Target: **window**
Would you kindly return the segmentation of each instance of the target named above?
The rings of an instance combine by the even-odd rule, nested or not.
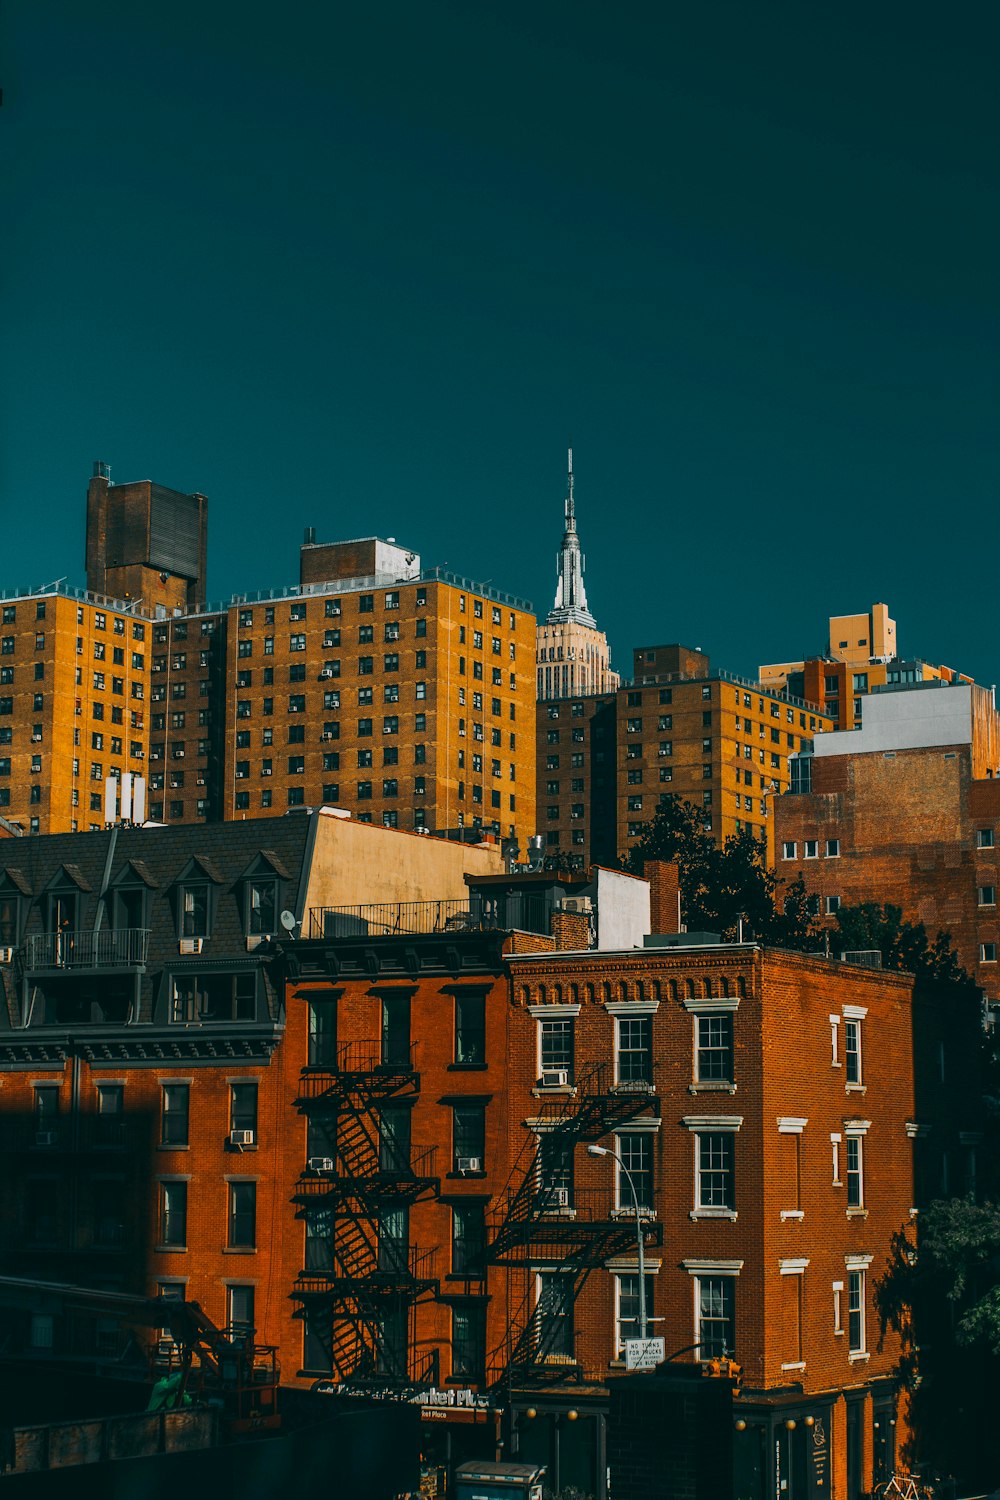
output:
[[[290,652],[304,652],[306,649],[306,636],[303,632],[298,634],[292,634],[289,639],[289,648]]]
[[[859,1134],[847,1134],[845,1142],[846,1152],[846,1177],[848,1210],[864,1208],[863,1158],[863,1137]]]
[[[651,1017],[647,1016],[627,1017],[620,1016],[616,1018],[617,1062],[618,1083],[652,1083]]]
[[[480,1203],[453,1203],[452,1208],[452,1273],[473,1278],[485,1277],[485,1254],[486,1244],[485,1221],[485,1206]]]
[[[185,1248],[187,1241],[186,1229],[187,1225],[187,1191],[188,1185],[186,1181],[166,1180],[160,1183],[160,1246],[168,1248]]]
[[[803,850],[805,859],[814,859],[818,857],[818,841],[814,839],[804,841]]]
[[[979,954],[979,961],[982,963],[995,963],[997,960],[997,946],[995,942],[987,942],[980,945]]]
[[[485,1018],[485,995],[481,993],[455,995],[455,1063],[468,1066],[485,1064]]]
[[[841,903],[841,897],[838,895],[832,895],[825,898],[825,908],[826,914],[830,915],[834,914],[840,909]]]
[[[228,1185],[228,1233],[227,1244],[229,1249],[251,1249],[255,1247],[256,1211],[256,1183],[252,1181],[230,1181]]]
[[[182,886],[180,893],[180,910],[181,916],[180,933],[181,937],[209,937],[209,889],[206,884]]]
[[[457,1172],[482,1172],[484,1168],[485,1142],[485,1106],[481,1104],[466,1104],[453,1106],[453,1170]],[[464,1164],[475,1161],[478,1166],[468,1166]]]
[[[862,1048],[861,1019],[857,1017],[848,1017],[845,1012],[844,1033],[844,1041],[846,1072],[845,1076],[847,1085],[863,1086],[862,1073]]]
[[[978,887],[978,906],[992,906],[996,904],[996,891],[994,886],[990,885],[986,885]]]
[[[546,1017],[539,1020],[539,1037],[541,1076],[543,1081],[552,1073],[565,1073],[569,1084],[573,1081],[574,1047],[574,1024],[572,1016],[564,1015],[550,1018]]]
[[[840,846],[839,839],[826,839],[826,857],[831,858],[839,857],[840,853]]]
[[[625,1342],[640,1336],[639,1274],[620,1274],[617,1276],[615,1358],[623,1359]],[[652,1319],[654,1311],[654,1293],[655,1277],[648,1274],[645,1278],[645,1310],[647,1323]]]
[[[733,1131],[704,1131],[696,1134],[695,1141],[696,1164],[695,1211],[719,1211],[727,1215],[735,1211],[733,1156]]]
[[[227,1330],[234,1335],[251,1334],[255,1331],[254,1322],[254,1289],[252,1285],[232,1284],[227,1287]]]
[[[735,1293],[735,1276],[724,1275],[703,1275],[695,1278],[695,1302],[696,1310],[695,1329],[698,1359],[702,1361],[722,1357],[733,1352],[735,1346],[734,1315]]]
[[[337,1058],[336,1023],[336,1003],[324,1002],[309,1003],[308,1012],[308,1066],[332,1066],[336,1064]]]
[[[575,1358],[573,1279],[572,1274],[556,1271],[538,1273],[537,1281],[538,1341],[537,1356],[542,1359],[551,1356],[571,1360]]]
[[[174,974],[170,1018],[171,1024],[190,1024],[197,1021],[253,1021],[256,1015],[257,974],[253,969],[234,973]]]
[[[452,1308],[452,1378],[461,1378],[478,1382],[484,1380],[486,1364],[486,1309],[478,1301],[455,1303]]]
[[[256,1082],[241,1082],[230,1084],[230,1131],[250,1132],[256,1141],[258,1123],[258,1086]]]
[[[782,845],[782,859],[795,859],[797,856],[797,843],[793,841],[785,841]]]
[[[848,1340],[850,1355],[866,1353],[866,1328],[865,1305],[866,1274],[864,1269],[848,1269]]]
[[[731,1011],[696,1015],[696,1083],[714,1082],[732,1083],[733,1075],[733,1018]]]
[[[166,1147],[186,1147],[189,1143],[189,1117],[190,1085],[177,1083],[162,1085],[161,1133],[160,1144]]]
[[[982,848],[994,848],[994,830],[991,828],[982,828],[977,830],[977,847]]]
[[[412,1111],[409,1106],[385,1104],[379,1112],[379,1172],[389,1177],[399,1178],[411,1172],[411,1131]]]
[[[623,1163],[631,1177],[640,1211],[654,1209],[653,1185],[653,1148],[654,1136],[650,1131],[637,1132],[619,1132],[616,1138],[617,1149]],[[616,1162],[616,1207],[621,1210],[633,1211],[633,1201],[627,1178]]]

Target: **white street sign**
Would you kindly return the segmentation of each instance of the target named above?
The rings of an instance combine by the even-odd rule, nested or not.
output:
[[[665,1359],[665,1342],[663,1337],[625,1340],[625,1362],[627,1370],[651,1369]]]

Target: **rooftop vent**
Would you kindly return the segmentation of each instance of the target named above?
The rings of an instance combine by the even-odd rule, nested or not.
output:
[[[93,477],[104,479],[110,482],[110,463],[99,461],[95,461],[93,465]]]
[[[882,969],[882,955],[880,950],[847,950],[841,956],[843,962],[873,969]]]

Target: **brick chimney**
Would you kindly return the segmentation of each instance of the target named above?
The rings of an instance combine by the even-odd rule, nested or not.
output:
[[[680,911],[679,866],[676,861],[649,860],[644,863],[643,877],[650,882],[650,908],[651,930],[653,934],[676,934],[681,930]]]

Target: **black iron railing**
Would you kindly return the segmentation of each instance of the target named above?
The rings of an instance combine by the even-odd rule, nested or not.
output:
[[[25,945],[25,966],[28,971],[48,969],[77,969],[142,967],[146,961],[150,929],[69,930],[28,936]]]

